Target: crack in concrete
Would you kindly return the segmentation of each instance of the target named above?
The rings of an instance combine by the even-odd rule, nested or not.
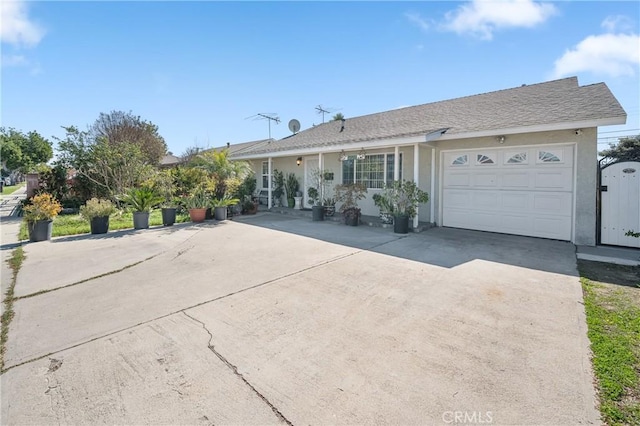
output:
[[[114,275],[144,263],[169,252],[175,248],[171,248],[160,252],[141,260],[125,266],[119,269],[107,272],[59,287],[43,290],[29,294],[13,298],[14,301],[29,298],[56,291],[81,284],[111,275]],[[176,248],[184,244],[197,235],[201,231],[198,231],[180,243]],[[178,253],[177,257],[196,246],[192,246]]]
[[[287,419],[277,407],[276,407],[245,378],[238,370],[237,366],[234,365],[215,349],[215,346],[211,344],[213,336],[206,326],[205,323],[190,315],[183,311],[181,312],[193,321],[199,323],[209,336],[209,340],[207,344],[208,349],[212,351],[220,360],[255,393],[263,402],[267,404],[278,418],[289,425],[293,425],[292,422]]]
[[[391,240],[368,249],[360,249],[350,253],[332,258],[293,272],[251,286],[189,306],[180,309],[148,320],[142,321],[136,324],[119,329],[66,347],[18,363],[2,369],[2,374],[14,368],[37,361],[67,350],[71,349],[126,331],[182,312],[214,302],[248,291],[276,282],[280,280],[300,274],[314,269],[370,250],[392,242]],[[25,298],[25,295],[20,298]],[[31,297],[37,294],[33,294]]]

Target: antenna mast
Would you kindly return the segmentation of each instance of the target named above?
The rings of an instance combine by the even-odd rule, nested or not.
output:
[[[280,119],[277,114],[278,113],[259,113],[255,115],[246,118],[253,118],[253,120],[268,120],[269,139],[271,139],[271,122],[273,121],[277,124],[279,124],[281,120]]]
[[[326,122],[325,121],[325,114],[329,114],[330,112],[330,111],[325,109],[320,105],[319,105],[315,107],[315,110],[319,113],[317,114],[322,114],[322,123]]]

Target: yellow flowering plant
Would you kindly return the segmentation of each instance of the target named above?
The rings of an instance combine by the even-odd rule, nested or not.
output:
[[[47,220],[51,220],[57,216],[62,209],[62,207],[58,201],[49,193],[42,193],[33,197],[30,203],[23,208],[24,213],[24,217],[27,222],[33,222]]]

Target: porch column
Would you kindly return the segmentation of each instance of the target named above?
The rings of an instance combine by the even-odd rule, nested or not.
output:
[[[414,168],[413,172],[415,185],[419,187],[419,172],[420,170],[419,145],[415,143],[414,148],[414,165],[413,163]],[[419,209],[418,207],[416,210],[416,215],[413,219],[413,227],[416,228],[418,227],[419,219],[418,217]]]
[[[431,148],[431,169],[430,173],[431,177],[430,188],[430,222],[435,224],[435,208],[434,201],[435,187],[436,167],[435,148]]]
[[[270,209],[273,207],[272,204],[272,157],[269,157],[268,160],[268,209]]]
[[[321,183],[324,183],[324,177],[322,173],[324,169],[324,163],[323,165],[324,157],[321,151],[318,155],[318,164],[319,172],[321,175],[319,177],[319,184],[320,188],[318,188],[320,198],[320,202],[322,203],[324,199],[324,185]]]
[[[400,173],[399,169],[400,165],[399,152],[399,146],[395,145],[394,156],[394,181],[398,181],[400,178]]]

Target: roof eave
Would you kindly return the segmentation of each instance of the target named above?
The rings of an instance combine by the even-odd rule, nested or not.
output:
[[[444,134],[439,140],[445,141],[452,140],[506,135],[541,132],[563,130],[569,130],[614,125],[626,124],[626,114],[620,116],[589,120],[585,120],[569,122],[564,122],[507,128],[483,130],[448,134]]]
[[[388,138],[376,140],[357,142],[353,142],[316,147],[302,148],[264,153],[232,155],[233,159],[240,160],[244,160],[261,159],[270,157],[274,158],[283,157],[310,155],[322,153],[331,153],[343,151],[356,151],[362,148],[374,149],[397,146],[411,145],[433,141],[440,138],[449,128],[443,128],[418,135],[395,138]]]

